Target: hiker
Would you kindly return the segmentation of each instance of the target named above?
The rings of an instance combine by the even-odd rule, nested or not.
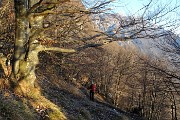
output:
[[[94,101],[94,94],[96,90],[96,84],[92,81],[91,80],[90,91],[90,100]]]

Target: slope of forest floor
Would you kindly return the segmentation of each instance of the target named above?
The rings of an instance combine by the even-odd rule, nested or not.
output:
[[[76,80],[74,81],[56,80],[56,78],[51,76],[52,77],[49,76],[50,79],[39,80],[39,85],[41,86],[43,95],[45,96],[51,101],[60,107],[65,115],[69,120],[143,120],[142,118],[135,114],[131,114],[123,111],[107,103],[100,95],[96,93],[94,102],[89,100],[89,93],[88,89],[77,82]]]
[[[142,118],[137,115],[128,113],[114,107],[103,100],[100,95],[96,94],[95,96],[95,100],[94,102],[89,100],[88,91],[86,88],[76,82],[61,80],[56,80],[58,79],[51,77],[53,76],[48,76],[51,78],[47,79],[44,79],[38,80],[38,85],[40,86],[42,94],[49,100],[56,105],[61,108],[62,111],[68,120],[142,120]],[[21,98],[17,96],[8,90],[6,91],[1,92],[0,107],[0,120],[45,120],[49,117],[46,118],[41,116],[41,114],[38,114],[36,110],[32,109],[34,108],[28,104],[28,100],[25,100],[25,98]]]
[[[57,64],[52,64],[50,61],[50,57],[45,56],[43,59],[48,61],[48,63],[43,63],[37,66],[36,77],[37,75],[37,83],[35,87],[39,88],[40,92],[44,98],[51,102],[55,105],[59,107],[64,115],[68,120],[142,120],[144,119],[135,114],[128,113],[113,106],[109,104],[104,100],[102,96],[96,93],[94,102],[89,100],[89,91],[86,87],[82,85],[75,79],[66,79],[62,76],[58,75],[57,70],[53,70],[58,68]],[[49,120],[47,113],[46,108],[39,108],[38,103],[35,109],[29,101],[36,101],[42,99],[32,98],[28,98],[25,96],[18,96],[11,91],[8,85],[6,85],[7,80],[1,80],[0,83],[5,87],[1,88],[0,99],[0,120]],[[58,120],[55,116],[53,120]],[[55,62],[58,63],[58,61]],[[35,97],[35,92],[34,95]]]

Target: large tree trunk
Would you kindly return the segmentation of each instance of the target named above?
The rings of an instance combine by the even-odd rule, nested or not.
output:
[[[34,9],[39,8],[36,6],[40,5],[43,0],[32,0],[30,5],[30,0],[14,0],[16,19],[16,32],[15,37],[16,35],[15,42],[14,62],[13,67],[13,74],[15,78],[15,82],[21,90],[21,91],[26,93],[27,91],[31,91],[26,88],[33,88],[36,80],[35,69],[36,65],[39,63],[38,54],[41,51],[52,50],[50,51],[69,52],[76,52],[72,49],[63,49],[56,47],[48,47],[40,44],[40,43],[37,38],[44,38],[45,36],[43,33],[43,21],[46,14],[40,15],[30,14],[32,13]],[[50,5],[45,7],[49,8],[47,9],[54,7]]]
[[[27,2],[24,0],[15,0],[15,6],[16,22],[16,28],[15,32],[16,30],[15,37],[16,35],[15,40],[15,48],[14,61],[13,72],[16,78],[18,79],[25,75],[24,71],[22,67],[22,63],[26,62],[27,58],[26,60],[27,55],[26,57],[28,51],[27,50],[28,43],[29,39],[29,23],[28,19],[26,15],[27,9],[28,9],[25,2]]]
[[[37,46],[38,45],[33,45],[32,41],[30,38],[31,29],[30,28],[30,19],[28,15],[27,15],[29,7],[29,0],[14,0],[15,4],[16,24],[15,43],[15,47],[13,69],[13,74],[15,78],[16,87],[20,88],[21,90],[21,92],[25,93],[31,90],[27,90],[33,87],[34,87],[34,83],[36,79],[35,70],[35,68],[38,63],[38,50],[36,50]]]

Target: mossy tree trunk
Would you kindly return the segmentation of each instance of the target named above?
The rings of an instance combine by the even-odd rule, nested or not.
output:
[[[28,8],[27,3],[28,0],[15,0],[15,7],[16,21],[15,38],[15,46],[14,61],[13,72],[17,80],[19,80],[25,77],[27,71],[25,69],[26,65],[24,65],[28,63],[27,57],[28,53],[29,34],[30,31],[29,26],[29,20],[27,16],[27,12]]]
[[[38,11],[38,15],[34,14],[36,13],[34,12],[38,10],[38,6],[41,6],[42,1],[44,0],[37,0],[31,1],[34,4],[30,4],[30,0],[14,0],[16,18],[15,41],[15,48],[13,64],[13,72],[14,82],[21,90],[21,92],[25,93],[30,90],[29,89],[34,87],[35,81],[36,80],[35,69],[36,65],[39,63],[38,54],[41,51],[49,50],[63,52],[75,52],[74,50],[70,49],[63,49],[55,47],[48,47],[44,45],[41,45],[39,41],[37,40],[40,38],[44,38],[43,31],[43,21],[46,14],[42,13],[42,16]],[[47,5],[47,10],[53,8],[53,5]],[[42,11],[42,12],[46,11],[46,9],[46,8]]]
[[[30,16],[28,12],[29,8],[30,5],[29,0],[14,0],[16,20],[15,39],[14,59],[13,62],[13,73],[14,81],[12,81],[16,84],[15,88],[19,91],[17,92],[23,94],[27,94],[28,91],[32,91],[30,89],[34,88],[34,83],[36,79],[35,70],[35,68],[38,63],[38,51],[35,49],[39,46],[35,45],[33,45],[33,40],[31,40],[35,38],[30,38],[31,36],[32,28],[30,28]]]

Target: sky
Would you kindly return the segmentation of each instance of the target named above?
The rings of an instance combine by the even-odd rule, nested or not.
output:
[[[113,11],[117,13],[132,14],[133,14],[143,7],[143,6],[148,4],[150,0],[116,0],[112,2]],[[168,6],[169,7],[173,8],[172,7],[180,5],[180,1],[178,0],[153,0],[153,5],[158,4],[160,5],[160,7],[166,4],[167,2]]]
[[[150,0],[117,0],[112,4],[113,8],[113,12],[118,13],[122,15],[142,15],[143,11],[144,13],[144,8],[143,10],[139,10],[144,6],[148,4]],[[170,22],[174,20],[178,20],[174,23],[172,23],[173,25],[178,24],[175,26],[180,26],[180,4],[180,0],[153,0],[152,5],[149,10],[151,12],[158,8],[163,8],[161,7],[166,6],[166,10],[164,11],[167,11],[175,7],[179,6],[177,9],[171,12],[165,16],[164,15],[164,20],[162,20],[163,22],[159,24],[166,24],[166,21],[169,22],[169,23],[167,30],[170,29],[172,29],[169,25],[172,26],[171,24]],[[174,32],[180,35],[180,27],[179,27],[172,32]]]
[[[141,16],[144,11],[144,9],[140,10],[144,6],[148,4],[150,0],[115,0],[112,2],[106,7],[112,9],[111,12],[120,14],[126,16],[132,15],[137,16]],[[153,1],[148,12],[148,13],[153,14],[155,10],[162,8],[164,6],[166,7],[166,11],[172,9],[174,7],[179,6],[179,8],[171,12],[165,16],[164,17],[164,22],[166,21],[170,21],[177,20],[174,24],[180,25],[180,0],[151,0]],[[90,7],[95,5],[101,2],[98,1],[106,1],[104,0],[85,0],[83,1],[87,1],[87,2],[86,6],[90,6]],[[180,27],[174,31],[178,34],[180,34]],[[160,23],[163,24],[165,23]]]

